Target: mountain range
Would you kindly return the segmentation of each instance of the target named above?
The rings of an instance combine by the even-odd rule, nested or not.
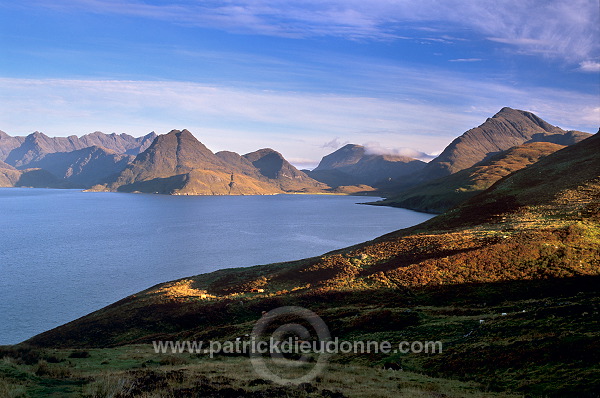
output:
[[[38,132],[22,137],[12,137],[0,130],[0,186],[23,186],[90,189],[97,191],[108,191],[195,195],[245,195],[291,193],[359,193],[383,196],[387,199],[376,204],[405,207],[425,212],[443,212],[487,188],[499,179],[534,162],[558,149],[581,141],[591,134],[575,131],[566,131],[551,125],[532,113],[504,107],[495,115],[476,128],[470,129],[454,140],[439,156],[428,163],[407,156],[373,153],[362,145],[348,144],[324,157],[314,170],[298,170],[277,151],[268,148],[242,155],[230,151],[212,152],[187,130],[175,130],[163,135],[150,134],[137,138],[124,134],[105,134],[98,132],[82,136],[50,137]]]
[[[561,145],[570,145],[590,136],[590,134],[576,131],[566,131],[551,125],[532,113],[505,107],[492,117],[487,119],[483,124],[466,132],[451,142],[438,157],[431,161],[423,171],[427,178],[431,179],[451,174],[469,167],[498,153],[519,145],[531,142],[549,142]]]
[[[286,192],[319,192],[329,187],[310,178],[287,162],[279,153],[271,149],[264,149],[241,156],[233,152],[222,152],[216,155],[208,149],[187,130],[174,130],[167,134],[157,137],[150,147],[138,156],[111,182],[107,184],[107,189],[125,192],[148,192],[174,194],[209,195],[250,194],[270,194]]]
[[[79,137],[75,136],[63,137],[49,137],[42,133],[35,132],[25,137],[12,137],[0,130],[0,186],[23,186],[65,188],[86,188],[94,184],[105,181],[114,174],[119,172],[134,159],[136,154],[144,151],[156,137],[155,132],[139,138],[135,138],[126,134],[105,134],[97,132]]]
[[[79,137],[74,136],[52,138],[36,131],[26,137],[12,137],[0,131],[0,186],[23,186],[65,188],[85,188],[95,190],[111,190],[123,192],[206,195],[225,195],[272,194],[288,192],[323,192],[330,188],[326,185],[314,180],[287,162],[279,152],[271,149],[263,149],[244,155],[225,151],[214,154],[186,130],[174,130],[167,134],[158,136],[154,132],[138,139],[125,134],[118,135],[97,132]]]
[[[39,161],[49,154],[54,153],[66,153],[94,146],[102,147],[121,154],[136,155],[146,149],[156,137],[156,133],[150,133],[143,137],[135,138],[126,134],[105,134],[98,132],[85,135],[80,138],[76,136],[62,137],[49,137],[42,133],[35,132],[25,137],[11,137],[0,131],[0,160],[19,168],[26,166],[35,161]]]

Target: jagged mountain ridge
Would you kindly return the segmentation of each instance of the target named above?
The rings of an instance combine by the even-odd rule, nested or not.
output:
[[[0,130],[0,161],[4,161],[7,158],[11,151],[21,146],[24,141],[26,137],[13,137],[4,132]]]
[[[124,134],[106,134],[99,132],[88,134],[81,137],[74,136],[66,137],[49,137],[42,133],[35,132],[25,137],[12,137],[0,131],[0,157],[4,159],[3,163],[24,172],[22,173],[3,173],[4,177],[0,182],[0,186],[21,186],[67,188],[88,188],[96,184],[104,182],[113,175],[118,173],[130,162],[134,159],[133,155],[144,150],[149,146],[156,136],[154,132],[137,138]],[[35,172],[29,169],[44,169]]]
[[[67,137],[51,137],[39,132],[35,132],[25,137],[11,137],[12,140],[4,137],[0,145],[4,152],[8,152],[5,158],[1,160],[18,168],[27,168],[30,163],[43,159],[47,154],[54,153],[63,153],[83,149],[92,146],[97,146],[112,150],[118,153],[135,155],[149,146],[156,136],[154,132],[148,134],[142,137],[135,138],[126,134],[106,134],[98,132],[85,135],[80,138],[74,135]],[[16,146],[14,145],[20,141],[20,145]]]
[[[83,136],[79,139],[87,146],[98,146],[120,153],[134,156],[146,150],[152,143],[157,136],[158,135],[154,132],[149,133],[141,137],[134,137],[124,133],[117,135],[116,133],[106,134],[99,132],[95,132]]]
[[[245,194],[271,194],[292,191],[319,191],[328,188],[304,175],[290,164],[277,152],[270,149],[264,149],[242,156],[232,152],[213,153],[187,130],[174,130],[165,135],[158,136],[150,147],[138,156],[115,180],[107,185],[107,189],[128,192],[153,192],[173,194],[212,195]]]
[[[66,152],[49,153],[41,159],[37,161],[32,161],[27,165],[31,168],[38,168],[46,170],[65,182],[67,186],[88,188],[94,185],[102,183],[113,176],[121,172],[135,157],[132,155],[121,154],[106,148],[93,145],[82,149]]]

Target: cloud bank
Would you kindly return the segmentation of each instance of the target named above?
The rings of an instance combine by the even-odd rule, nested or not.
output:
[[[369,141],[371,142],[364,143],[365,151],[366,154],[379,155],[390,155],[408,157],[428,162],[435,158],[437,155],[429,154],[411,148],[403,147],[388,147],[384,146],[380,143],[375,141]]]

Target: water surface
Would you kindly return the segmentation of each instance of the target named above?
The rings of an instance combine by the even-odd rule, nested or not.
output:
[[[310,257],[371,239],[394,230],[414,225],[428,219],[431,215],[398,208],[356,205],[368,198],[322,195],[227,196],[173,196],[115,193],[88,193],[72,190],[0,188],[0,344],[13,344],[82,316],[129,295],[158,283],[229,267],[248,266]]]

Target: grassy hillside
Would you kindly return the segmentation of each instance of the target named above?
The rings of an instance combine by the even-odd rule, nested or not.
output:
[[[371,203],[375,205],[383,205],[406,208],[429,213],[442,213],[462,203],[488,188],[503,177],[534,163],[543,157],[565,147],[564,146],[545,142],[537,142],[514,147],[476,165],[447,176],[410,188],[399,195],[382,201]]]
[[[325,320],[333,336],[352,341],[442,341],[443,353],[337,354],[330,359],[340,379],[336,384],[325,375],[298,390],[269,392],[268,381],[258,393],[254,388],[264,382],[238,369],[248,358],[214,360],[198,367],[194,358],[173,368],[147,369],[153,362],[170,361],[160,354],[148,357],[140,356],[124,370],[111,359],[102,367],[126,389],[127,384],[156,377],[166,390],[198,388],[187,384],[199,373],[208,378],[202,388],[215,388],[215,380],[257,396],[320,396],[369,396],[357,390],[355,384],[368,382],[356,374],[366,374],[378,381],[384,364],[393,364],[403,372],[386,371],[385,392],[380,395],[374,390],[370,396],[391,396],[416,388],[409,396],[469,396],[464,387],[483,397],[496,392],[555,397],[596,397],[600,392],[600,368],[596,358],[600,348],[599,284],[600,280],[600,157],[600,135],[553,153],[536,163],[505,178],[452,211],[414,227],[385,235],[375,240],[313,258],[285,263],[223,270],[157,285],[80,319],[30,339],[27,345],[63,353],[73,349],[130,350],[142,343],[150,352],[154,340],[233,340],[250,332],[262,313],[285,305],[298,305],[312,310]],[[1,372],[7,383],[33,389],[50,381],[26,376],[36,368],[24,368],[18,363]],[[64,377],[71,383],[83,376],[79,389],[103,382],[97,374],[85,379],[88,369],[97,365],[98,360],[81,366],[87,370]],[[171,369],[186,373],[174,382],[168,380]],[[449,379],[454,381],[414,380],[413,376]],[[219,375],[226,379],[213,379],[211,371],[221,366]],[[137,369],[145,363],[146,369],[137,373]],[[441,389],[449,383],[453,390]]]
[[[400,396],[409,398],[444,397],[450,398],[519,397],[513,394],[485,391],[481,385],[475,382],[450,380],[410,371],[394,372],[377,367],[361,365],[330,364],[328,371],[311,383],[294,386],[279,386],[256,376],[248,360],[242,357],[228,356],[210,359],[196,354],[156,355],[144,344],[110,348],[78,350],[64,349],[0,349],[0,397],[87,397],[209,397],[222,398],[245,397],[267,398],[272,397],[363,397],[379,397]]]
[[[506,107],[477,127],[470,129],[454,140],[443,150],[441,154],[430,162],[420,171],[406,178],[378,185],[379,190],[388,198],[396,196],[413,187],[439,178],[453,174],[476,165],[499,153],[524,144],[536,142],[547,142],[565,146],[574,144],[591,136],[589,133],[574,131],[566,131],[556,126],[551,125],[533,113]]]

